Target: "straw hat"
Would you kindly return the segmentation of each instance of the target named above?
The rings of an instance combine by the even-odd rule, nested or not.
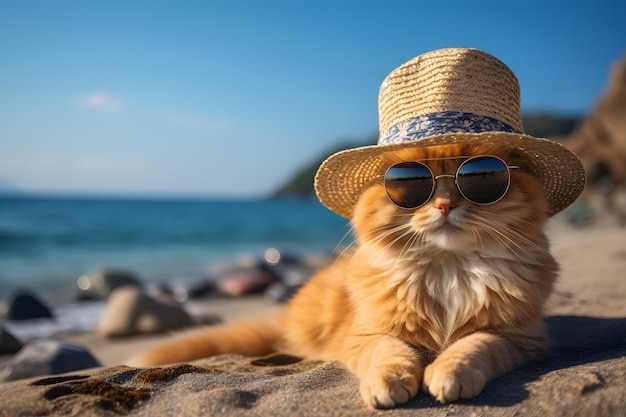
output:
[[[325,206],[344,217],[351,218],[354,206],[365,187],[376,177],[384,174],[388,167],[383,165],[380,155],[400,149],[462,143],[492,143],[515,149],[527,160],[530,172],[541,181],[550,206],[550,215],[554,215],[574,202],[585,186],[585,171],[578,157],[565,147],[553,141],[525,135],[522,126],[519,85],[515,75],[505,64],[487,53],[474,49],[441,49],[418,56],[391,72],[382,83],[379,94],[379,137],[377,145],[345,150],[332,155],[322,163],[315,177],[315,189],[318,197]]]

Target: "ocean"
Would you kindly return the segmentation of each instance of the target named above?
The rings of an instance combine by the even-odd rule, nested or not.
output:
[[[297,256],[312,254],[330,254],[342,243],[350,243],[348,222],[312,199],[274,200],[224,200],[101,198],[86,198],[21,196],[17,197],[0,197],[0,299],[19,289],[28,289],[53,301],[67,301],[78,293],[76,282],[79,276],[102,268],[121,269],[133,272],[146,282],[164,282],[207,277],[215,264],[233,262],[243,256],[261,257],[266,248],[274,247],[285,253]]]

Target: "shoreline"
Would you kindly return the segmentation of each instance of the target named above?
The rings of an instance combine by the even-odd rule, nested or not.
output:
[[[618,265],[623,265],[626,270],[626,240],[626,227],[620,226],[613,216],[602,217],[590,226],[579,227],[570,225],[559,215],[548,223],[546,230],[551,243],[552,252],[562,268],[554,292],[548,301],[546,315],[556,315],[569,312],[572,303],[576,305],[580,313],[605,318],[626,316],[626,285],[617,280],[610,286],[613,291],[605,289],[598,280],[585,280],[584,276],[595,276],[599,265],[608,272],[599,273],[600,280],[612,281],[624,271]],[[54,319],[42,319],[19,321],[3,321],[15,336],[23,342],[41,338],[56,338],[96,347],[100,350],[106,350],[94,338],[97,321],[106,308],[106,300],[79,300],[75,295],[64,302],[46,304],[56,314]],[[280,310],[283,304],[264,301],[262,293],[235,297],[214,294],[180,302],[180,306],[194,317],[218,316],[224,323]],[[203,283],[215,283],[214,277],[205,276],[193,278],[179,278],[167,281],[141,281],[142,289],[147,292],[164,284],[174,287],[178,284]],[[165,335],[133,335],[132,340],[139,343],[142,338],[161,339]],[[104,343],[127,345],[123,339],[113,339]],[[0,355],[0,363],[4,362],[11,355]],[[588,262],[581,261],[582,254],[589,257]],[[613,250],[597,250],[599,245]],[[113,365],[112,361],[107,360],[102,363]],[[78,286],[72,289],[78,295]],[[46,295],[40,298],[48,302]],[[596,301],[604,297],[602,304]],[[312,256],[323,256],[311,252]],[[103,354],[109,359],[111,354]],[[223,262],[222,267],[229,263]]]

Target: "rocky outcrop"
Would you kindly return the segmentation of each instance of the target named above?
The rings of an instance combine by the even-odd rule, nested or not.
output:
[[[626,57],[613,65],[609,79],[606,86],[595,107],[566,140],[566,145],[580,156],[587,171],[589,188],[599,191],[609,209],[615,209],[619,192],[626,184]]]

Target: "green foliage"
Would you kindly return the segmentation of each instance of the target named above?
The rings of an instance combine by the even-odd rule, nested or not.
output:
[[[559,116],[548,113],[533,113],[523,117],[523,124],[525,133],[536,137],[547,138],[559,138],[569,135],[583,118],[579,116]]]
[[[368,141],[363,141],[359,143],[353,142],[354,143],[347,142],[333,148],[326,152],[311,163],[307,165],[300,170],[290,179],[273,193],[271,197],[315,197],[314,186],[314,178],[317,171],[322,162],[329,156],[339,151],[356,147],[370,145],[375,143],[377,139],[371,139]]]

